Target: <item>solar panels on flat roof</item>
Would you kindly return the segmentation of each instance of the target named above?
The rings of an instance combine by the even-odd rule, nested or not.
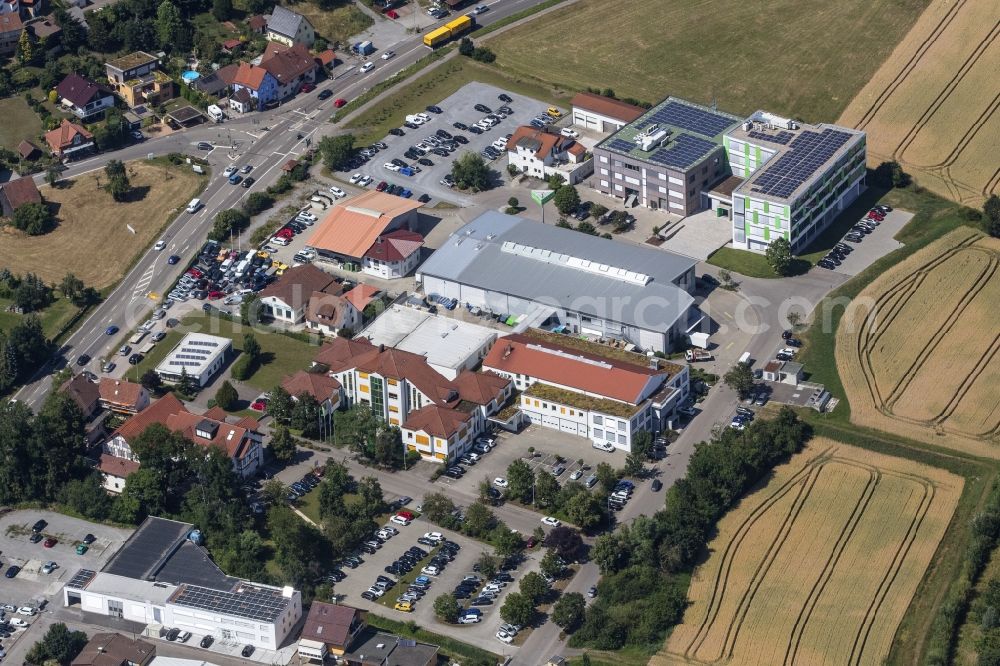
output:
[[[82,589],[86,587],[96,575],[95,571],[87,569],[79,569],[76,573],[66,585],[67,588]]]
[[[820,132],[804,131],[790,142],[789,150],[772,162],[766,164],[763,171],[754,179],[751,191],[782,198],[787,198],[803,183],[807,180],[843,146],[853,135],[849,133],[832,129],[825,129]]]
[[[275,589],[265,588],[244,584],[232,592],[220,591],[194,585],[185,585],[173,595],[171,602],[182,606],[265,622],[272,622],[278,618],[288,605],[290,600]]]
[[[714,137],[736,123],[732,118],[675,101],[670,101],[661,108],[656,110],[650,119],[657,123],[670,125],[708,137]]]
[[[651,155],[649,161],[667,166],[685,169],[712,152],[718,146],[713,142],[688,135],[681,134],[666,148],[662,148]]]
[[[754,130],[747,132],[747,136],[782,145],[787,145],[791,139],[795,136],[794,133],[786,131],[781,131],[776,134],[770,134]]]
[[[627,153],[637,146],[634,142],[616,138],[608,142],[604,147],[610,150],[625,152]]]
[[[128,540],[102,570],[106,573],[142,580],[153,580],[158,570],[194,527],[190,524],[150,516]]]

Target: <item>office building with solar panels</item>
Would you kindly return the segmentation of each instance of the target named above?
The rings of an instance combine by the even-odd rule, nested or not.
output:
[[[866,138],[864,132],[828,124],[810,125],[758,111],[738,126],[725,132],[724,143],[733,177],[743,181],[730,191],[710,192],[711,207],[730,213],[733,224],[733,247],[762,252],[777,236],[790,240],[793,252],[799,252],[806,247],[848,206],[856,199],[864,188],[866,153]]]
[[[640,205],[687,216],[707,207],[701,193],[730,175],[723,142],[726,132],[740,125],[744,118],[675,98],[669,97],[594,147],[594,173],[592,184],[599,191],[623,200],[626,206]]]
[[[192,524],[149,516],[101,570],[79,569],[63,588],[64,604],[87,612],[135,622],[147,626],[146,632],[154,636],[171,628],[193,633],[192,645],[206,635],[233,645],[250,645],[263,650],[276,650],[284,645],[302,617],[301,593],[290,587],[277,587],[255,583],[228,576],[214,563],[201,545],[201,535]]]
[[[204,387],[216,373],[223,368],[232,342],[227,338],[199,333],[188,333],[157,367],[156,371],[162,380],[168,382],[179,381],[183,372],[198,382],[199,387]]]

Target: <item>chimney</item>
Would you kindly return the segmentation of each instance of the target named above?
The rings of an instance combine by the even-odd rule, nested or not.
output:
[[[385,351],[385,347],[384,343],[383,343],[379,345],[378,351],[381,353],[382,353]]]
[[[507,359],[511,354],[513,350],[512,345],[508,344],[504,350],[503,359]]]

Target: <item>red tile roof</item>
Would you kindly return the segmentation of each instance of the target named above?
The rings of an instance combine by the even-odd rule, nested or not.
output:
[[[248,22],[248,25],[251,30],[256,32],[263,31],[267,23],[267,19],[263,16],[257,15],[250,18]]]
[[[237,85],[245,87],[252,90],[259,90],[268,72],[265,68],[246,63],[241,62],[237,71],[233,79],[233,85]]]
[[[39,148],[34,144],[27,140],[22,140],[17,147],[17,151],[23,159],[28,159],[39,152]]]
[[[321,363],[329,367],[330,372],[337,373],[356,366],[361,358],[379,354],[379,349],[375,347],[366,339],[355,340],[347,338],[337,338],[330,343],[323,346],[313,359],[317,363]]]
[[[71,147],[74,139],[79,134],[84,140],[89,141],[93,139],[93,135],[83,127],[64,118],[59,127],[46,133],[44,138],[54,153],[60,153],[66,148]]]
[[[217,70],[216,74],[223,83],[227,86],[231,86],[239,69],[239,65],[235,63],[232,63]]]
[[[414,431],[422,431],[430,435],[445,439],[449,438],[470,422],[473,418],[471,412],[467,413],[452,409],[431,404],[410,413],[403,424],[404,428]]]
[[[167,417],[166,424],[171,431],[179,432],[196,444],[204,447],[215,446],[224,450],[231,459],[241,459],[248,453],[247,438],[248,432],[246,428],[207,418],[203,415],[194,414],[185,410]],[[217,426],[214,436],[209,440],[196,434],[196,426],[208,420],[213,426]]]
[[[225,40],[222,44],[222,47],[227,50],[233,50],[239,48],[242,44],[241,40],[233,38]]]
[[[348,308],[354,308],[346,300],[339,295],[325,292],[313,292],[306,307],[305,317],[307,321],[330,328],[339,329],[344,321],[347,313]]]
[[[561,153],[570,148],[575,142],[571,139],[544,129],[539,129],[529,126],[518,126],[507,142],[506,148],[508,152],[515,151],[519,145],[533,152],[538,159],[544,159],[551,153]]]
[[[401,218],[424,205],[420,202],[372,190],[369,190],[345,202],[333,206],[315,228],[314,232],[307,242],[310,247],[353,258],[360,258],[374,243],[379,236],[383,234]]]
[[[17,11],[0,15],[0,33],[19,32],[23,29],[23,23]]]
[[[642,108],[617,100],[591,93],[582,92],[575,95],[571,101],[571,105],[626,123],[632,122],[639,118],[646,111]]]
[[[372,302],[381,291],[364,283],[360,283],[344,295],[345,300],[352,304],[359,312],[363,312],[365,307]]]
[[[479,405],[487,405],[493,400],[502,401],[503,392],[512,381],[492,372],[476,372],[465,370],[457,376],[454,382],[458,389],[461,399],[469,401]]]
[[[368,258],[388,262],[395,262],[403,260],[421,249],[425,240],[421,234],[404,229],[399,229],[378,237],[375,242],[368,250],[364,256]]]
[[[264,55],[260,66],[265,69],[283,85],[291,83],[296,79],[305,75],[316,68],[315,59],[304,45],[300,44],[290,47],[270,41]]]
[[[335,52],[331,49],[326,49],[318,54],[316,57],[318,63],[323,66],[328,66],[336,63],[336,59]]]
[[[170,393],[150,405],[138,414],[129,419],[118,428],[113,435],[119,435],[128,442],[139,435],[149,426],[155,423],[165,423],[169,416],[185,409],[180,400]]]
[[[99,461],[98,468],[100,471],[111,476],[128,479],[126,478],[139,469],[140,465],[139,463],[128,459],[115,457],[109,454],[101,454]]]
[[[41,195],[34,182],[33,178],[29,176],[19,178],[0,185],[0,189],[3,193],[11,207],[15,210],[23,205],[30,203],[41,203],[42,199]]]
[[[122,405],[133,408],[137,406],[145,390],[142,385],[124,380],[117,380],[109,378],[101,378],[99,385],[100,396],[102,400],[111,404]]]
[[[290,395],[295,396],[306,393],[314,397],[318,402],[322,403],[338,393],[341,386],[336,379],[324,373],[312,373],[304,371],[299,371],[283,380],[281,385]]]
[[[563,347],[519,334],[513,334],[498,340],[483,361],[483,367],[508,373],[529,376],[547,383],[566,387],[597,396],[605,397],[637,405],[651,382],[656,382],[655,377],[667,377],[669,373],[589,354],[567,347]]]

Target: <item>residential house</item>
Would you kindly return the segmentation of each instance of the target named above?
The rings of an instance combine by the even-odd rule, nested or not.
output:
[[[486,420],[505,402],[513,390],[511,382],[495,377],[477,381],[465,378],[449,380],[431,367],[423,355],[382,346],[377,347],[363,339],[338,338],[320,350],[313,362],[325,364],[331,376],[338,379],[346,405],[366,404],[377,417],[400,428],[407,451],[417,451],[425,459],[445,463],[463,455],[485,428]]]
[[[348,666],[432,666],[438,663],[438,646],[373,630],[369,629],[360,635],[351,649],[337,661]]]
[[[201,76],[190,84],[192,88],[204,94],[216,97],[220,97],[225,96],[226,91],[232,86],[236,73],[239,68],[239,64],[233,63],[223,67],[216,71],[204,76]]]
[[[483,361],[483,369],[510,379],[521,392],[519,409],[532,423],[589,438],[595,446],[608,446],[630,452],[633,437],[638,432],[660,433],[687,398],[689,391],[689,366],[676,364],[607,346],[553,333],[530,329],[526,334],[513,334],[500,339]]]
[[[93,134],[80,125],[63,118],[59,127],[46,133],[45,139],[53,156],[59,158],[72,159],[89,153],[96,149]]]
[[[18,12],[14,12],[0,13],[0,55],[10,55],[15,53],[23,30],[23,23]],[[8,2],[0,2],[0,7],[9,6]]]
[[[267,26],[267,17],[259,15],[255,15],[248,19],[247,23],[249,30],[252,34],[264,34]]]
[[[539,129],[529,126],[519,126],[507,142],[508,163],[526,175],[542,179],[558,174],[564,178],[568,184],[576,184],[593,173],[593,161],[586,158],[586,148],[571,138],[560,135],[546,129]]]
[[[312,47],[315,40],[315,33],[313,27],[307,18],[282,6],[276,5],[266,23],[265,33],[268,40],[292,46],[301,44],[308,48]]]
[[[102,486],[108,493],[120,494],[123,490],[129,476],[138,470],[140,466],[139,462],[124,458],[119,458],[103,452],[99,458],[97,468],[103,478]]]
[[[46,57],[53,57],[59,54],[62,50],[61,39],[62,29],[55,21],[52,17],[38,17],[30,19],[25,25],[25,28],[30,30],[36,40],[37,48],[43,49]],[[28,5],[25,1],[25,7],[27,10]]]
[[[362,271],[383,279],[391,279],[404,277],[417,268],[420,262],[421,250],[425,240],[421,234],[405,229],[398,229],[378,237],[373,244],[365,253],[362,259]]]
[[[117,413],[134,415],[146,409],[150,403],[149,393],[142,385],[122,379],[114,379],[105,377],[101,379],[98,385],[100,397],[100,405],[105,409]]]
[[[316,399],[320,406],[322,413],[328,415],[337,410],[340,404],[341,387],[339,381],[325,373],[317,372],[299,371],[283,380],[281,386],[296,400],[298,395],[307,394]]]
[[[278,91],[279,87],[277,79],[261,66],[241,62],[233,80],[234,98],[238,95],[248,96],[250,100],[248,110],[253,109],[262,110],[270,104],[278,101],[279,97]],[[240,105],[244,104],[241,98]],[[235,109],[244,112],[242,109]]]
[[[138,458],[130,444],[151,425],[158,422],[172,431],[180,433],[198,445],[206,447],[214,446],[223,450],[232,460],[235,472],[245,479],[255,474],[261,462],[263,453],[263,436],[259,431],[259,425],[255,419],[248,417],[229,423],[235,417],[229,417],[221,410],[216,409],[200,415],[189,412],[173,394],[168,394],[131,418],[119,427],[103,445],[103,452],[113,457],[138,462]]]
[[[135,638],[130,638],[117,633],[95,633],[79,654],[72,660],[70,666],[147,666],[154,658],[156,654],[156,649],[154,645],[147,641]]]
[[[106,71],[108,82],[120,98],[131,108],[146,105],[157,105],[176,97],[175,82],[166,74],[159,70],[159,59],[155,56],[139,51],[106,62]]]
[[[316,78],[317,66],[315,57],[310,54],[306,46],[299,44],[290,47],[277,43],[269,43],[265,51],[260,66],[272,75],[278,83],[278,98],[282,100],[289,98],[298,93],[302,85],[306,83],[313,83]]]
[[[338,294],[323,292],[313,292],[306,307],[305,318],[305,324],[308,329],[329,336],[340,335],[344,328],[356,331],[363,321],[363,313],[356,308],[354,302]],[[348,293],[353,293],[356,289]]]
[[[11,217],[18,208],[29,203],[42,203],[41,195],[31,176],[26,176],[0,184],[0,213],[5,217]]]
[[[100,396],[98,386],[92,382],[83,374],[78,374],[64,383],[59,390],[70,397],[76,404],[85,418],[91,418],[98,409]]]
[[[82,121],[89,122],[102,114],[105,110],[114,106],[114,97],[112,93],[93,82],[75,73],[70,73],[56,86],[56,92],[62,106],[70,111]]]
[[[342,284],[333,276],[310,264],[304,264],[286,270],[284,274],[257,294],[264,315],[282,323],[293,325],[301,324],[304,319],[307,306],[312,295],[318,292],[337,296],[343,292]]]
[[[17,151],[22,160],[33,160],[37,159],[42,155],[40,150],[33,142],[26,140],[22,140],[17,147]]]
[[[223,40],[222,47],[222,51],[228,54],[233,54],[242,49],[243,43],[240,39],[234,38]]]
[[[229,106],[230,110],[240,113],[247,113],[251,111],[255,108],[255,100],[247,88],[238,88],[229,97]]]
[[[301,633],[298,644],[298,652],[301,663],[307,662],[324,664],[328,656],[334,659],[342,657],[366,626],[366,612],[349,606],[314,601],[311,606]]]
[[[359,283],[352,289],[343,296],[359,313],[363,314],[366,307],[378,298],[382,291],[365,283]]]

